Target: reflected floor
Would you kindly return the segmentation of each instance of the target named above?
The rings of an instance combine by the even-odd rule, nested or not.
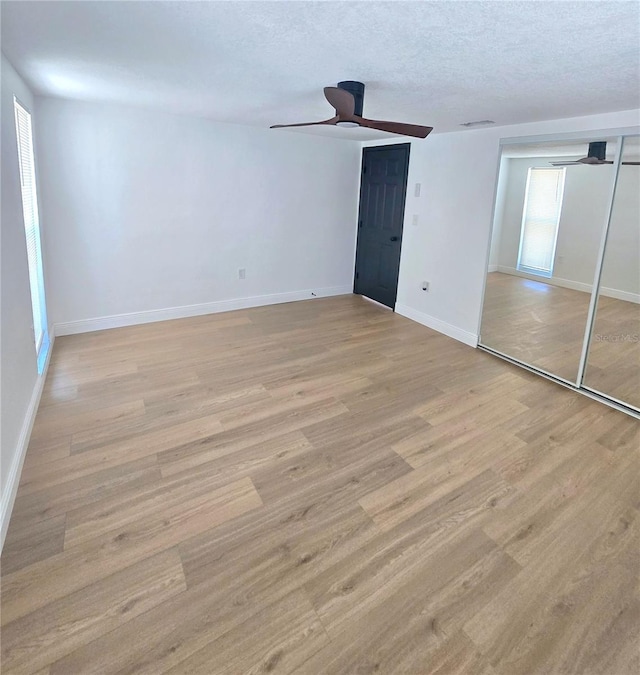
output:
[[[588,387],[609,395],[640,409],[640,304],[600,296],[598,305],[584,383]]]
[[[481,334],[482,344],[528,364],[575,382],[582,346],[590,299],[590,294],[498,272],[488,274]],[[593,342],[585,380],[586,385],[635,406],[640,406],[640,343],[635,338],[640,332],[640,305],[607,297],[600,297],[594,333],[597,337]]]

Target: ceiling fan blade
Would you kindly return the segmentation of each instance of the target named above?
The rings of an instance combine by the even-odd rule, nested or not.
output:
[[[609,164],[613,164],[613,161],[609,161],[592,156],[588,156],[577,160],[580,164],[594,165]]]
[[[432,131],[432,127],[386,121],[372,120],[353,115],[353,120],[361,126],[391,133],[415,137],[424,138]]]
[[[349,92],[343,89],[336,87],[325,87],[323,91],[326,99],[334,108],[339,116],[343,118],[349,118],[354,115],[355,107],[355,100],[353,95]]]
[[[561,166],[585,165],[611,165],[615,162],[607,160],[603,160],[605,161],[591,162],[578,161],[568,162],[551,162],[551,165],[560,167]],[[620,163],[623,165],[640,165],[640,162],[624,161]]]
[[[336,116],[330,119],[317,122],[301,123],[291,124],[277,125],[273,125],[269,128],[273,129],[278,128],[301,127],[319,125],[335,125],[339,118],[340,117]]]

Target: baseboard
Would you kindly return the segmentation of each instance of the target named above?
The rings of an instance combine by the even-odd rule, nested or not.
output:
[[[107,316],[69,322],[55,323],[54,328],[55,336],[62,336],[128,326],[230,311],[255,307],[348,294],[352,294],[352,285],[305,290],[242,298],[153,310]]]
[[[539,282],[570,289],[584,292],[591,293],[591,285],[582,282],[578,282],[558,277],[541,277],[531,274],[522,272],[514,268],[503,266],[498,266],[496,270],[489,269],[489,272],[495,271]],[[605,287],[601,287],[600,292],[601,295],[638,304],[640,304],[640,294],[636,294],[622,290]]]
[[[7,532],[11,515],[19,484],[22,469],[26,455],[32,430],[43,389],[56,336],[51,335],[47,358],[41,374],[37,378],[25,416],[19,437],[16,452],[9,470],[6,486],[0,500],[0,551],[2,550]]]
[[[498,265],[493,264],[488,266],[488,273],[500,271]]]
[[[640,294],[636,294],[616,289],[609,288],[605,287],[601,287],[600,294],[608,297],[638,304],[640,304]]]
[[[396,304],[395,311],[399,314],[441,333],[472,347],[477,347],[478,341],[478,336],[446,322],[418,311],[405,305],[400,304]]]

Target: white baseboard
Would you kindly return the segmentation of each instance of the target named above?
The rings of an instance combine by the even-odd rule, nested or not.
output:
[[[10,467],[6,485],[0,500],[0,551],[2,550],[7,532],[11,515],[19,484],[22,469],[25,459],[33,426],[37,412],[45,381],[54,344],[55,336],[51,335],[47,358],[42,372],[37,378],[23,422],[13,460]]]
[[[578,282],[558,277],[552,277],[548,278],[522,272],[514,268],[503,266],[498,266],[496,270],[489,269],[489,272],[495,271],[536,281],[574,290],[591,293],[591,285],[582,282]],[[636,294],[622,290],[605,287],[601,287],[600,294],[604,296],[634,303],[640,304],[640,294]]]
[[[446,322],[421,312],[402,304],[396,304],[395,311],[399,314],[441,333],[472,347],[477,347],[478,341],[478,336]]]
[[[55,335],[62,336],[141,324],[244,309],[255,307],[326,297],[348,294],[352,294],[352,285],[305,290],[242,298],[153,310],[107,316],[68,322],[56,323],[54,327]]]
[[[488,273],[500,271],[498,265],[493,264],[488,266]]]
[[[638,304],[640,304],[640,294],[635,294],[628,292],[610,288],[602,287],[600,291],[600,294],[608,297]]]

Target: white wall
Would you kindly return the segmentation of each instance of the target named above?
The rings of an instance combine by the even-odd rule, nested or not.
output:
[[[613,166],[566,166],[565,184],[552,281],[564,285],[577,282],[577,288],[587,291],[591,288],[609,202],[614,171]],[[608,254],[616,263],[605,265],[602,285],[619,296],[640,294],[640,276],[638,268],[638,254],[640,250],[640,214],[639,203],[640,167],[623,166],[620,171],[613,217],[608,240]],[[502,211],[497,208],[491,249],[499,248],[497,263],[502,269],[516,270],[528,168],[533,167],[549,167],[551,161],[562,161],[559,157],[504,158],[505,172],[501,168],[500,183],[505,193]]]
[[[42,207],[47,219],[49,311],[59,333],[177,315],[163,310],[188,306],[184,313],[222,309],[263,302],[352,290],[360,147],[355,143],[273,130],[256,129],[117,106],[37,98]],[[97,321],[92,320],[132,313],[136,316]],[[238,268],[246,268],[246,280],[238,280]]]
[[[622,289],[623,293],[632,294],[635,302],[640,302],[640,271],[638,263],[640,259],[640,166],[621,166],[618,179],[602,272],[601,287],[608,289]],[[628,157],[636,161],[637,157]],[[631,300],[631,296],[625,299]]]
[[[478,332],[488,252],[501,139],[576,132],[585,132],[635,126],[640,123],[640,110],[569,119],[431,135],[425,139],[412,142],[409,171],[409,184],[405,217],[396,311],[470,344],[475,344]],[[422,183],[421,197],[413,197],[415,183]],[[421,291],[422,280],[430,281],[430,292]],[[413,214],[418,215],[418,226],[412,226]],[[371,141],[365,145],[382,145]]]
[[[493,228],[490,247],[489,260],[489,271],[496,271],[500,263],[500,247],[502,236],[503,214],[507,197],[507,187],[509,183],[509,162],[507,158],[502,156],[500,160],[499,174],[499,178],[496,190],[495,207],[495,214],[500,214],[494,217]]]
[[[4,539],[31,428],[37,407],[43,378],[38,376],[37,369],[24,225],[21,195],[13,101],[14,94],[28,109],[33,110],[33,96],[19,76],[3,55],[1,66],[2,87],[1,92],[1,250],[0,258],[1,336],[0,381],[1,392],[0,479],[1,494],[0,505],[0,548]]]

